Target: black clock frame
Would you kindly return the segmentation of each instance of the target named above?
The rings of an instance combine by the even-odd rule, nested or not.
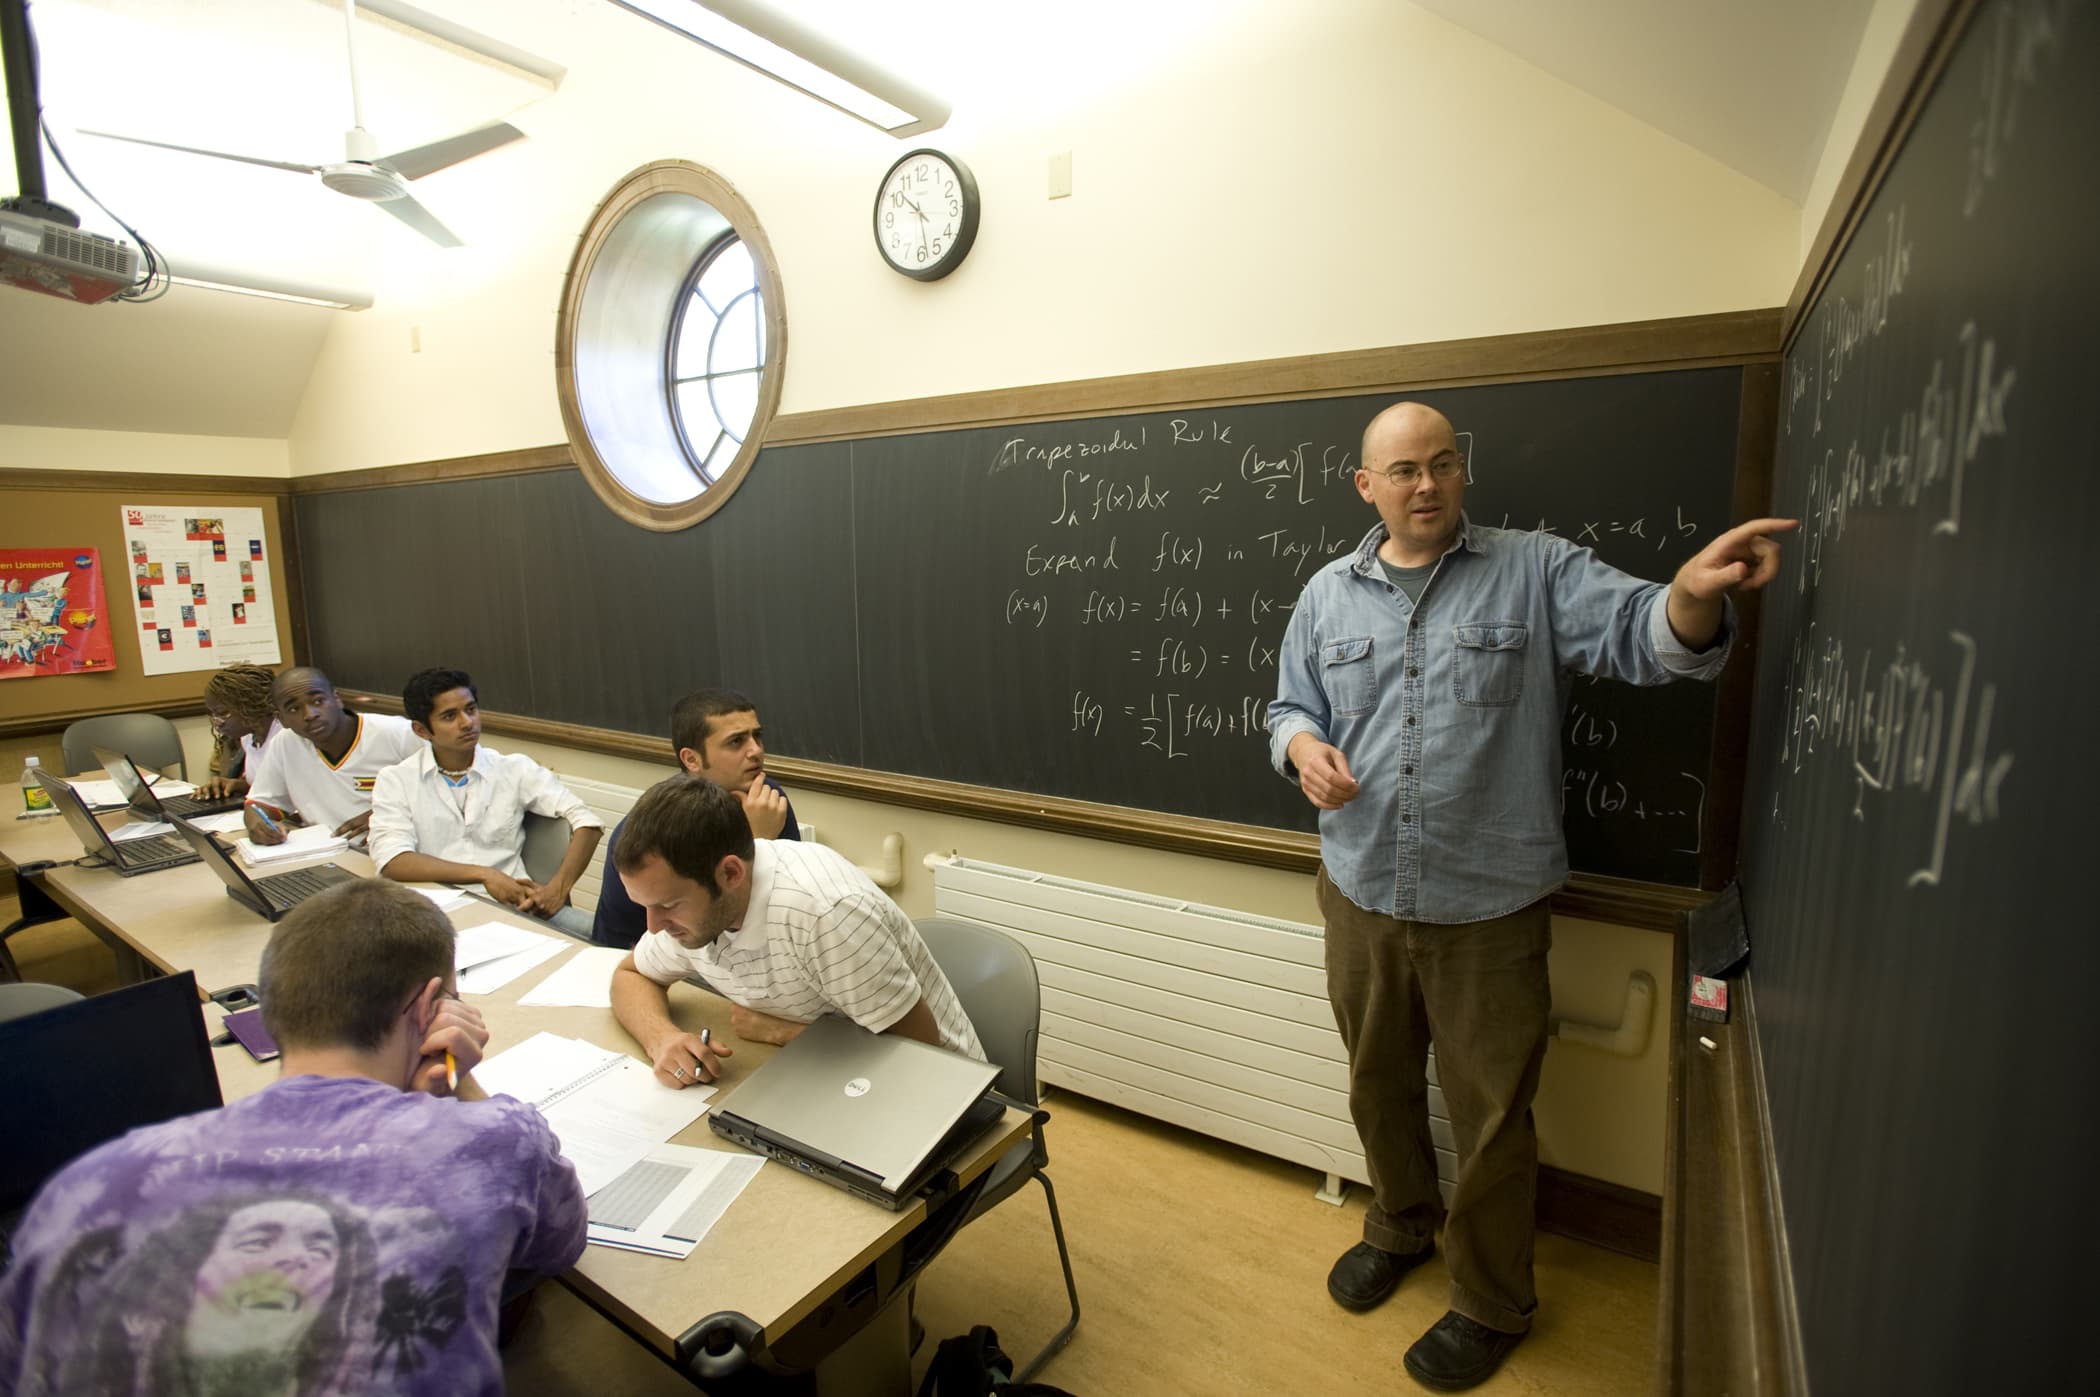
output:
[[[977,184],[969,168],[957,157],[935,148],[925,147],[907,152],[888,167],[879,183],[871,214],[871,229],[879,256],[885,266],[907,277],[924,282],[939,280],[953,272],[968,257],[978,231],[981,209]],[[883,249],[881,217],[886,186],[899,168],[920,156],[931,156],[943,162],[955,172],[962,205],[961,221],[950,251],[939,263],[923,269],[898,266]]]

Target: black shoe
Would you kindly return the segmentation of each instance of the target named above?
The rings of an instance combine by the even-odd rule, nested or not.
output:
[[[1491,1329],[1455,1311],[1448,1311],[1404,1356],[1404,1367],[1409,1375],[1424,1386],[1437,1391],[1452,1392],[1473,1388],[1487,1379],[1524,1336],[1522,1332],[1512,1333]]]
[[[1433,1244],[1413,1253],[1392,1253],[1366,1242],[1356,1244],[1340,1257],[1330,1271],[1326,1287],[1337,1303],[1352,1311],[1364,1311],[1375,1307],[1391,1294],[1405,1274],[1430,1258],[1435,1253]]]

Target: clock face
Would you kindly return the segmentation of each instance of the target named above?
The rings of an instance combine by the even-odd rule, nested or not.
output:
[[[873,214],[874,234],[879,251],[892,268],[915,279],[930,281],[945,276],[964,260],[974,240],[980,215],[976,183],[963,163],[932,149],[923,149],[907,153],[890,168],[879,189]]]

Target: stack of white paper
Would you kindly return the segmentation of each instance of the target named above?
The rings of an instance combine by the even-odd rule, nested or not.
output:
[[[490,921],[459,928],[456,945],[457,990],[463,994],[484,994],[493,992],[530,969],[553,957],[571,944],[566,938],[544,935],[508,922]]]
[[[234,834],[245,830],[244,812],[238,809],[188,820],[194,827],[216,834]]]
[[[413,890],[430,900],[439,910],[448,912],[465,905],[469,900],[468,894],[457,889],[443,886],[416,886]]]
[[[487,1093],[508,1095],[536,1106],[561,1142],[563,1153],[575,1166],[587,1196],[613,1182],[652,1150],[704,1114],[714,1087],[671,1088],[657,1081],[648,1063],[581,1040],[543,1032],[479,1065],[474,1075]]]
[[[243,861],[251,866],[272,862],[333,853],[347,849],[348,838],[337,836],[321,826],[300,826],[289,830],[284,843],[273,845],[258,845],[248,839],[237,840],[236,849]]]
[[[129,803],[128,797],[114,780],[106,779],[72,781],[73,788],[91,808],[102,809],[122,807]],[[176,778],[164,777],[156,778],[149,773],[147,778],[154,791],[164,797],[186,794],[196,790],[193,784]]]

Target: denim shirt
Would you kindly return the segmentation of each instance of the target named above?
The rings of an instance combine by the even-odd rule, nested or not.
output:
[[[1457,924],[1508,914],[1559,887],[1568,875],[1561,802],[1561,724],[1567,674],[1606,676],[1644,685],[1715,676],[1725,663],[1734,635],[1732,606],[1713,647],[1694,653],[1677,640],[1667,621],[1668,585],[1634,578],[1559,536],[1476,525],[1462,517],[1460,530],[1415,605],[1383,577],[1375,555],[1388,530],[1378,522],[1351,556],[1329,563],[1308,582],[1296,605],[1282,645],[1278,697],[1269,708],[1271,764],[1294,784],[1298,774],[1285,755],[1294,736],[1306,731],[1342,750],[1361,791],[1340,810],[1320,812],[1322,861],[1333,885],[1359,907],[1408,920]]]

